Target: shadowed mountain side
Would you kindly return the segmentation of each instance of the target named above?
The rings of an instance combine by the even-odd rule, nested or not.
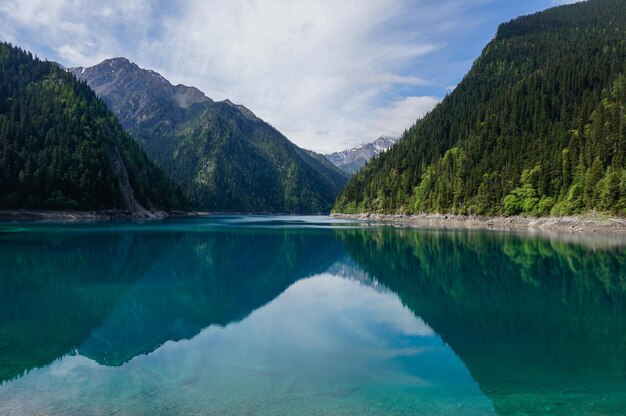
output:
[[[0,340],[0,383],[19,376],[29,370],[46,365],[79,347],[94,329],[103,322],[132,283],[146,272],[162,255],[167,248],[177,240],[176,236],[158,236],[148,239],[131,234],[101,233],[94,235],[81,234],[67,235],[52,234],[0,233]],[[17,244],[19,251],[12,250]]]
[[[342,231],[337,234],[345,244],[348,254],[375,279],[395,292],[414,313],[426,321],[461,358],[485,394],[489,396],[499,414],[593,414],[593,403],[601,399],[605,414],[620,414],[626,401],[626,255],[620,248],[592,252],[583,246],[509,235],[486,235],[458,232],[394,231],[367,232]]]
[[[241,320],[279,295],[295,281],[324,271],[344,254],[341,244],[330,230],[308,230],[304,233],[297,230],[230,230],[185,235],[128,290],[102,325],[95,329],[80,348],[78,352],[104,365],[120,365],[138,355],[150,353],[166,342],[192,338],[202,330],[212,325],[224,325]]]

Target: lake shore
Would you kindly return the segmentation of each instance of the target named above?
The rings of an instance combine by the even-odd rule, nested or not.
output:
[[[457,228],[476,229],[554,231],[576,233],[593,233],[626,235],[626,219],[595,216],[531,217],[518,216],[504,217],[471,216],[459,215],[431,214],[406,215],[392,214],[348,214],[332,213],[332,217],[338,219],[347,219],[388,223],[419,228]]]
[[[135,219],[156,220],[171,217],[192,216],[200,214],[194,212],[172,211],[173,212],[155,211],[141,211],[135,212],[116,210],[90,211],[54,210],[35,210],[24,209],[20,210],[0,210],[0,221],[9,222],[29,222],[33,221],[56,222],[72,222],[95,221],[101,221],[119,219]]]
[[[586,233],[619,235],[626,236],[626,219],[591,215],[552,217],[526,217],[522,216],[502,217],[474,216],[443,214],[425,214],[411,215],[389,214],[349,214],[333,213],[329,215],[336,219],[343,219],[385,223],[390,225],[423,228],[487,229],[491,230],[546,231],[564,233]],[[141,220],[156,220],[172,217],[223,215],[225,213],[205,212],[189,212],[179,211],[167,212],[161,211],[139,212],[132,212],[116,210],[93,211],[49,210],[0,210],[0,222],[84,222],[114,220],[118,219]]]
[[[0,222],[85,222],[115,220],[123,219],[134,220],[157,220],[167,218],[194,217],[203,216],[244,215],[282,216],[303,215],[327,216],[329,213],[309,213],[305,214],[283,213],[261,212],[226,212],[218,211],[212,212],[206,211],[141,211],[133,212],[117,210],[87,211],[57,210],[48,210],[21,209],[17,210],[0,210]]]

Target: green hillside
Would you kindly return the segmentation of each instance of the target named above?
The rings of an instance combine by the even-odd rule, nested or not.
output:
[[[130,129],[145,149],[174,180],[186,189],[200,208],[208,211],[321,213],[330,211],[333,202],[347,180],[347,176],[329,163],[299,148],[271,126],[250,113],[246,114],[230,103],[218,102],[199,105],[186,111],[185,119],[170,128],[142,123]]]
[[[594,210],[624,215],[626,207],[626,5],[623,0],[590,0],[585,2],[555,8],[503,24],[458,87],[430,113],[411,127],[395,147],[373,160],[352,179],[334,205],[335,212],[430,213],[556,215],[582,213]]]
[[[5,43],[0,43],[0,209],[32,208],[41,209],[72,209],[89,210],[114,209],[134,212],[149,209],[180,209],[184,203],[182,195],[173,184],[125,132],[107,108],[85,84],[77,82],[73,76],[55,64],[38,60],[29,53]]]

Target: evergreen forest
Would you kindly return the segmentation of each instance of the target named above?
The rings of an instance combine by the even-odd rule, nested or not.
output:
[[[626,210],[626,2],[619,0],[590,0],[522,17],[500,26],[495,37],[486,47],[462,82],[432,111],[406,131],[400,142],[390,150],[374,159],[354,176],[336,202],[333,211],[349,213],[446,213],[480,215],[560,215],[585,213],[593,211],[624,215]]]
[[[57,64],[39,60],[29,53],[6,43],[0,43],[0,209],[25,208],[99,210],[108,209],[135,210],[138,204],[149,209],[179,209],[185,207],[185,198],[182,193],[148,157],[122,128],[115,117],[87,85],[78,81]]]

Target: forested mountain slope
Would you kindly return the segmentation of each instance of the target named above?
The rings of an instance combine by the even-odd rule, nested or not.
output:
[[[195,88],[172,84],[156,72],[143,69],[123,58],[114,58],[90,68],[74,68],[69,70],[93,88],[119,118],[124,126],[155,161],[179,184],[187,191],[199,209],[210,211],[243,212],[285,212],[308,213],[328,212],[347,179],[347,175],[326,161],[299,148],[271,126],[254,115],[249,109],[228,101],[215,102]]]
[[[554,8],[503,24],[458,87],[429,114],[413,126],[396,146],[370,162],[350,182],[335,204],[334,212],[359,212],[415,213],[422,212],[481,214],[571,214],[597,210],[622,214],[626,208],[626,3],[622,0],[591,0]]]
[[[180,191],[147,156],[123,129],[115,117],[87,86],[55,64],[38,60],[30,54],[7,43],[0,43],[0,209],[32,208],[43,209],[70,209],[91,210],[112,209],[143,213],[148,209],[177,209],[183,207],[184,199]]]

